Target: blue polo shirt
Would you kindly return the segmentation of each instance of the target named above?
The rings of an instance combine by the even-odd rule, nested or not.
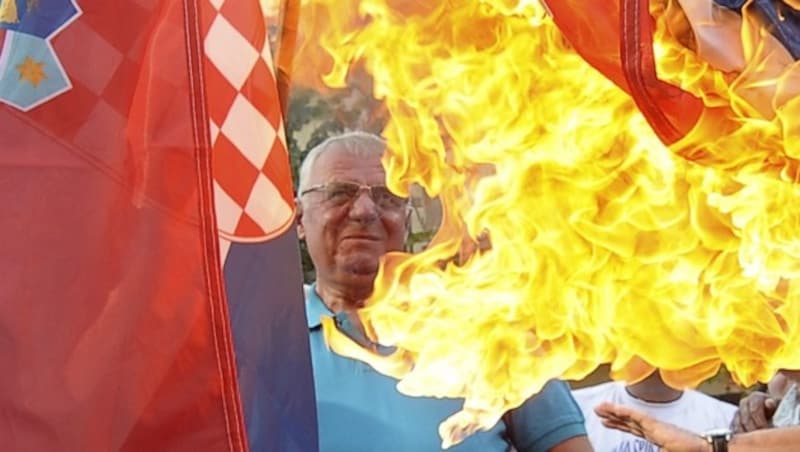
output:
[[[320,452],[369,452],[378,451],[417,452],[440,451],[442,443],[437,428],[441,422],[461,409],[463,400],[409,397],[397,392],[396,380],[378,373],[367,364],[338,355],[329,350],[324,340],[320,320],[322,316],[335,317],[339,326],[346,325],[346,316],[336,316],[325,306],[313,286],[306,286],[306,306],[317,403]],[[570,438],[586,434],[583,417],[566,384],[559,381],[550,381],[539,394],[511,412],[512,429],[515,447],[521,452],[544,452]],[[497,452],[509,450],[505,421],[501,421],[489,431],[476,433],[448,450],[456,452]]]

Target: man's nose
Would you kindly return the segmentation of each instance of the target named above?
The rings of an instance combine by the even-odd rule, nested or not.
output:
[[[368,190],[361,190],[350,205],[349,214],[350,218],[359,221],[370,221],[376,219],[378,216],[378,209]]]

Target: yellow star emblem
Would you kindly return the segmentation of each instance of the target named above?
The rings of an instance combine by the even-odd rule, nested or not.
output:
[[[19,16],[16,4],[16,0],[0,0],[0,22],[5,23],[15,24],[19,22]]]
[[[19,73],[19,79],[29,82],[35,89],[44,80],[48,78],[44,70],[44,63],[33,59],[29,56],[27,56],[22,63],[16,66]]]

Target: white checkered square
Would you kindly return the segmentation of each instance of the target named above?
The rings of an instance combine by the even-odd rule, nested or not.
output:
[[[292,213],[292,208],[284,201],[279,192],[272,182],[262,174],[259,175],[244,211],[265,231],[272,231],[284,226],[286,219],[291,217]]]
[[[276,131],[265,117],[240,93],[236,97],[225,121],[221,128],[221,132],[241,151],[244,157],[258,169],[262,169],[276,137]]]
[[[279,141],[283,144],[286,149],[288,149],[287,142],[285,135],[285,126],[282,116],[279,121],[279,123],[277,127],[277,137]]]
[[[232,85],[238,91],[247,79],[259,57],[259,53],[248,41],[221,13],[214,20],[205,39],[205,52],[208,59]]]
[[[220,262],[221,266],[224,266],[225,261],[231,246],[232,242],[224,237],[219,237],[220,255]]]
[[[213,147],[214,143],[215,144],[220,131],[219,126],[212,120],[209,121],[211,143]]]
[[[260,55],[261,59],[266,63],[272,74],[276,73],[275,69],[271,49],[268,43],[264,45]]]
[[[225,192],[216,180],[213,185],[214,189],[215,205],[217,214],[218,228],[223,231],[234,231],[237,226],[243,210],[241,206]]]

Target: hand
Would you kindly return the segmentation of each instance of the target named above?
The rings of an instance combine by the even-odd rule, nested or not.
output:
[[[771,420],[778,406],[779,400],[771,397],[768,394],[760,392],[754,392],[749,395],[740,401],[739,409],[734,417],[730,428],[736,433],[747,432],[771,427]]]
[[[595,408],[595,412],[602,420],[604,426],[626,432],[643,438],[661,448],[661,452],[711,452],[711,446],[703,438],[669,423],[659,421],[645,414],[625,406],[608,403],[604,403]]]

